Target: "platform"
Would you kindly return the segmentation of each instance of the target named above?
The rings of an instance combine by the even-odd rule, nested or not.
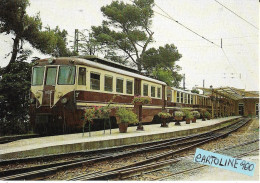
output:
[[[144,131],[136,131],[136,126],[128,127],[127,133],[119,133],[119,129],[112,129],[111,134],[110,134],[108,129],[104,135],[104,131],[98,131],[92,132],[90,137],[88,132],[82,135],[82,133],[62,135],[44,137],[29,139],[20,140],[13,142],[5,144],[0,144],[0,160],[25,157],[32,156],[36,156],[62,153],[105,148],[116,146],[126,145],[164,139],[174,137],[178,137],[201,133],[217,129],[228,125],[232,119],[238,118],[241,116],[233,116],[231,117],[221,118],[210,120],[202,121],[201,119],[197,120],[197,123],[185,124],[185,122],[181,122],[181,126],[175,126],[173,121],[170,123],[168,128],[160,127],[160,124],[148,125],[144,125]]]

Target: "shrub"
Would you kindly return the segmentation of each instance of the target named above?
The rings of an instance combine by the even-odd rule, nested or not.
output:
[[[150,97],[142,96],[135,96],[132,102],[133,104],[139,102],[143,104],[150,104],[152,100]]]
[[[172,115],[169,113],[164,112],[160,112],[159,114],[158,112],[158,116],[161,118],[170,118]]]
[[[207,118],[211,117],[211,115],[207,110],[205,113],[205,117]]]
[[[185,114],[181,111],[175,111],[174,116],[179,117],[183,117],[184,115]]]
[[[192,114],[195,118],[199,118],[200,117],[200,113],[197,111],[193,111],[191,112]]]
[[[134,124],[138,122],[137,115],[130,109],[128,109],[124,107],[121,107],[117,109],[116,116],[119,117],[120,120],[116,122],[119,124],[120,123],[125,123]]]

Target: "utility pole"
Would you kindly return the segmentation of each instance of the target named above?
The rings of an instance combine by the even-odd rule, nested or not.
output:
[[[185,91],[185,73],[183,76],[183,88]]]
[[[203,87],[204,89],[205,84],[205,80],[203,78]],[[204,90],[203,89],[203,94],[204,94]]]
[[[78,40],[79,42],[78,35],[78,29],[75,29],[74,43],[74,52],[77,52],[78,54]]]

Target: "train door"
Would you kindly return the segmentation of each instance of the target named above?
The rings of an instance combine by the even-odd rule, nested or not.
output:
[[[238,108],[239,106],[239,115],[244,116],[244,104],[239,104]]]
[[[56,84],[57,72],[58,67],[56,66],[49,66],[51,67],[46,67],[46,71],[44,84],[43,93],[43,99],[42,104],[45,106],[53,106],[54,100],[54,96],[55,88]]]
[[[139,96],[137,95],[141,95],[141,79],[135,78],[134,87],[134,95]]]

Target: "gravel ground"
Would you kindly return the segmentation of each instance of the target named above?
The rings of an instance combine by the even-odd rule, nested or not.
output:
[[[172,176],[167,177],[168,175],[179,172],[184,170],[193,168],[201,166],[201,165],[193,162],[194,153],[196,149],[189,151],[192,155],[186,156],[183,160],[168,167],[162,170],[156,172],[144,174],[141,176],[136,176],[132,178],[132,180],[179,180],[183,181],[190,180],[226,180],[259,180],[259,173],[256,173],[253,178],[245,175],[232,172],[226,170],[208,166],[188,172],[179,174]],[[227,137],[223,139],[219,139],[213,142],[208,143],[200,146],[199,148],[210,151],[214,151],[246,142],[254,140],[259,138],[259,119],[253,119],[253,121],[249,123],[237,131],[231,134]],[[259,149],[259,142],[251,144],[218,152],[218,153],[223,154],[234,157],[238,154],[241,154],[255,149]],[[259,151],[256,151],[252,153],[251,152],[250,156],[243,157],[243,159],[248,159],[255,162],[257,165],[255,172],[259,171]],[[165,177],[164,179],[159,178]],[[221,173],[214,173],[219,172]]]

